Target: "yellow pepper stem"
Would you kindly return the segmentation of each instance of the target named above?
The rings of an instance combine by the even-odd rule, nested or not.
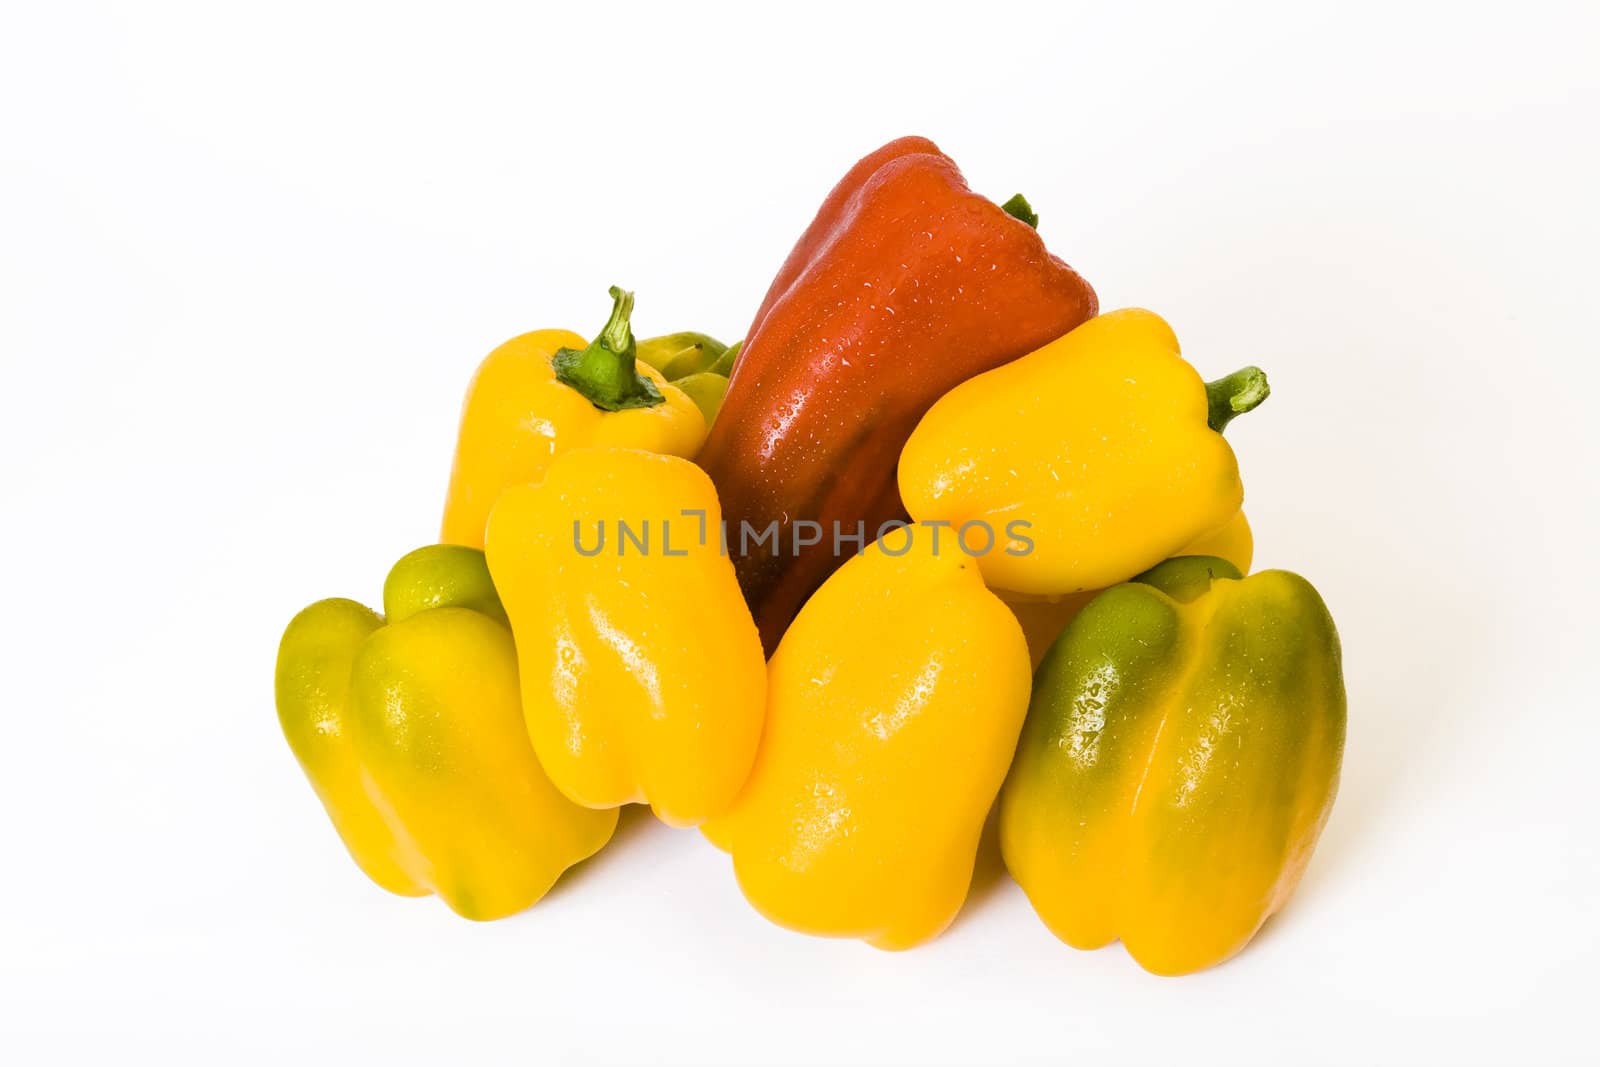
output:
[[[1208,406],[1208,426],[1219,435],[1233,418],[1257,408],[1271,393],[1266,374],[1258,367],[1248,366],[1217,380],[1205,384]]]
[[[557,379],[580,393],[596,407],[608,411],[658,406],[664,402],[663,395],[652,380],[638,372],[635,341],[630,322],[635,294],[613,286],[608,290],[614,302],[610,318],[591,344],[581,351],[564,348],[559,350],[552,359]]]

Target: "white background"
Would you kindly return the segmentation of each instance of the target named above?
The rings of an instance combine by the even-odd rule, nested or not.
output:
[[[45,3],[7,5],[0,23],[0,439],[5,610],[0,615],[0,1057],[14,1063],[101,1057],[467,1062],[1208,1062],[1594,1060],[1594,980],[1600,964],[1595,419],[1600,92],[1594,7],[1426,8],[1187,4],[1154,10],[794,4],[700,12],[683,5],[401,9],[392,6],[129,4],[121,12]],[[614,844],[526,914],[487,926],[458,921],[436,901],[386,897],[350,864],[277,731],[270,685],[280,627],[303,603],[332,594],[375,600],[390,561],[434,535],[464,382],[491,346],[530,327],[598,328],[612,282],[635,288],[643,334],[695,327],[738,338],[777,266],[831,184],[868,149],[910,131],[932,136],[996,200],[1025,189],[1051,246],[1095,282],[1104,308],[1141,304],[1165,314],[1208,377],[1257,361],[1272,373],[1273,400],[1228,431],[1242,461],[1261,564],[1300,570],[1324,592],[1345,638],[1351,719],[1342,795],[1296,900],[1231,964],[1184,980],[1148,977],[1117,947],[1081,954],[1054,941],[1005,877],[986,866],[960,920],[934,944],[898,956],[779,931],[742,902],[724,857],[696,836],[629,816]]]

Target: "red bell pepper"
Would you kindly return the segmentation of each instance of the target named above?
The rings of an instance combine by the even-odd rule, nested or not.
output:
[[[738,575],[769,654],[804,601],[848,555],[861,528],[870,543],[885,523],[905,517],[894,479],[899,452],[917,422],[936,399],[960,382],[1037,349],[1092,317],[1098,308],[1094,290],[1071,267],[1048,253],[1032,225],[1035,217],[1019,197],[1003,209],[969,189],[954,162],[927,139],[910,137],[891,142],[857,163],[833,190],[779,271],[747,334],[719,415],[698,460],[717,485]],[[761,536],[776,522],[776,543]]]

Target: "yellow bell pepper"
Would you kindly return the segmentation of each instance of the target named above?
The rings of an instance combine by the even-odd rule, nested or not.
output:
[[[580,449],[556,457],[540,484],[506,490],[490,517],[487,536],[488,563],[507,609],[520,657],[524,715],[535,750],[552,780],[572,800],[595,809],[646,801],[663,821],[677,826],[695,825],[729,805],[747,777],[762,727],[766,681],[760,638],[741,594],[731,562],[721,551],[721,512],[710,478],[688,460],[630,449]]]
[[[1033,666],[1037,669],[1050,647],[1076,614],[1102,590],[1092,590],[1052,597],[1014,593],[1002,593],[1001,597],[1015,614],[1027,638]],[[1253,535],[1242,510],[1220,528],[1205,535],[1179,552],[1178,556],[1214,556],[1227,560],[1242,573],[1248,573],[1253,557]]]
[[[567,330],[544,330],[521,335],[496,348],[480,365],[465,399],[442,525],[443,542],[482,548],[486,520],[501,492],[509,486],[538,482],[554,457],[577,446],[622,446],[692,458],[706,437],[707,422],[695,400],[668,382],[659,370],[635,358],[637,346],[629,326],[634,294],[612,287],[613,315],[591,345]]]
[[[1219,433],[1229,419],[1258,405],[1267,395],[1266,377],[1253,366],[1208,385],[1180,356],[1176,339],[1167,324],[1151,312],[1134,309],[1103,314],[1029,355],[968,380],[944,395],[923,417],[902,452],[898,474],[902,500],[919,522],[984,523],[997,534],[997,548],[977,560],[990,586],[1012,592],[1056,596],[1107,587],[1152,567],[1226,522],[1239,510],[1243,493],[1235,456]]]
[[[1228,561],[1242,573],[1248,573],[1253,559],[1253,532],[1244,513],[1240,511],[1235,513],[1227,522],[1184,547],[1177,555],[1184,556],[1214,556]]]
[[[1217,964],[1238,951],[1289,897],[1309,860],[1336,793],[1346,727],[1346,706],[1338,636],[1328,610],[1309,582],[1286,571],[1266,571],[1247,578],[1219,557],[1176,558],[1093,599],[1051,649],[1036,678],[1028,719],[1000,802],[1000,842],[1006,864],[1049,929],[1074,948],[1095,948],[1120,938],[1139,965],[1161,975],[1183,974]]]
[[[769,665],[767,725],[751,778],[730,812],[705,824],[705,836],[730,853],[741,890],[756,909],[776,924],[815,935],[860,938],[883,949],[906,949],[933,938],[953,920],[967,895],[982,828],[1010,761],[1029,697],[1029,668],[1026,641],[1005,605],[985,588],[972,560],[956,551],[935,552],[930,538],[912,536],[905,554],[892,554],[909,534],[892,531],[832,574],[792,621]]]
[[[455,912],[474,920],[496,919],[524,909],[540,899],[565,869],[598,851],[612,835],[617,813],[591,811],[567,800],[546,778],[526,737],[518,704],[515,652],[480,551],[453,546],[431,546],[401,559],[384,585],[386,620],[354,601],[333,598],[314,603],[291,620],[280,645],[276,673],[276,699],[282,731],[353,859],[372,880],[394,893],[413,896],[437,893]]]

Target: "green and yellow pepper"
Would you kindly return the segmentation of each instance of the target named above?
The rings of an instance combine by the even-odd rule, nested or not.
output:
[[[291,621],[280,644],[276,672],[276,699],[282,731],[353,859],[374,882],[396,894],[415,896],[436,893],[456,912],[470,919],[491,920],[520,911],[538,901],[567,868],[598,851],[611,837],[617,818],[615,811],[593,811],[570,802],[545,777],[526,735],[518,700],[516,658],[510,634],[480,551],[441,544],[418,550],[397,563],[384,584],[384,618],[351,600],[329,599],[312,604]]]
[[[1227,523],[1240,509],[1243,492],[1236,460],[1220,431],[1229,419],[1256,406],[1268,395],[1265,375],[1253,366],[1208,385],[1180,356],[1177,340],[1165,322],[1149,311],[1133,309],[1102,314],[1032,353],[959,384],[936,402],[913,431],[900,457],[897,479],[907,511],[920,522],[985,523],[1001,538],[998,547],[978,560],[989,586],[1015,593],[1058,596],[1107,587],[1141,573]]]
[[[693,826],[727,808],[746,780],[761,732],[766,692],[765,665],[757,632],[739,589],[731,561],[720,552],[720,508],[709,476],[687,460],[630,449],[577,449],[554,459],[541,484],[506,490],[490,517],[487,535],[488,564],[506,606],[520,658],[524,715],[538,757],[556,785],[576,802],[595,809],[647,801],[663,821],[676,826]]]
[[[523,334],[497,347],[480,365],[466,396],[443,518],[441,541],[482,548],[486,520],[501,492],[512,486],[538,482],[554,457],[577,446],[629,447],[687,457],[697,454],[709,424],[696,399],[667,381],[658,369],[638,359],[630,322],[634,294],[612,287],[613,308],[609,321],[591,344],[567,330],[545,330]]]
[[[694,401],[710,427],[716,420],[728,387],[728,377],[742,347],[742,341],[728,347],[705,333],[686,331],[638,341],[638,359],[656,368],[670,382]]]
[[[708,370],[726,354],[728,346],[707,334],[696,331],[681,331],[675,333],[642,339],[637,342],[637,359],[659,370],[669,382]]]
[[[1325,604],[1307,581],[1286,571],[1265,571],[1244,579],[1228,561],[1213,557],[1180,557],[1095,597],[1057,640],[1037,674],[1027,720],[1001,800],[1000,831],[1004,861],[1049,929],[1073,947],[1089,949],[1120,939],[1140,966],[1162,975],[1184,974],[1217,964],[1239,951],[1292,893],[1316,844],[1336,793],[1345,734],[1346,711],[1339,639]]]

